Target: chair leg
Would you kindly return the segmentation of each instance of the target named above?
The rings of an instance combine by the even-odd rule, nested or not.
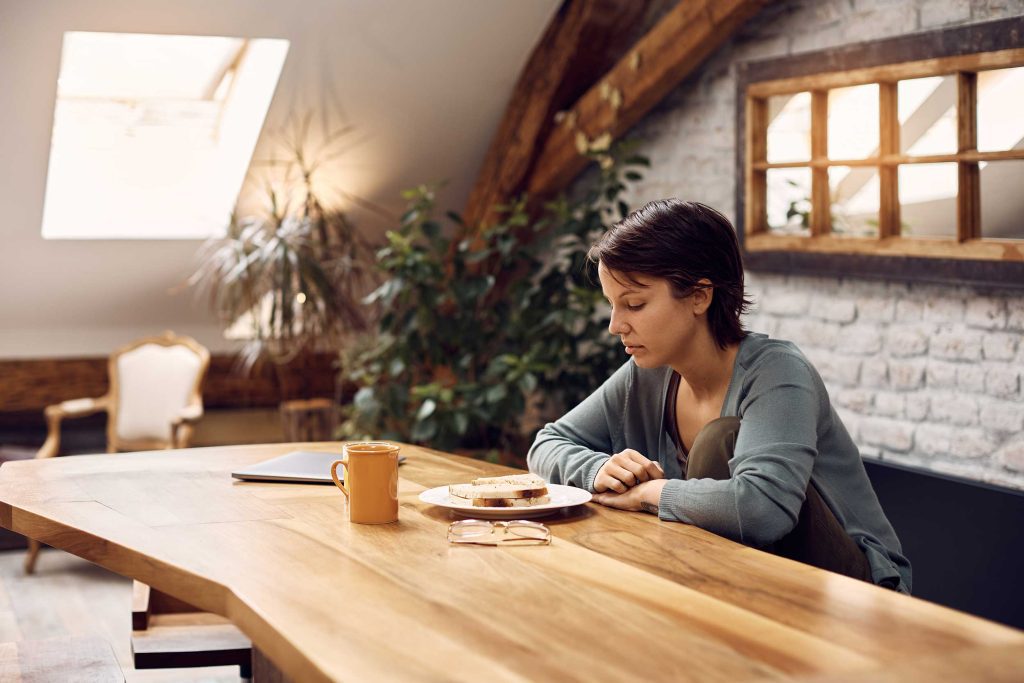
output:
[[[188,448],[194,431],[193,426],[189,423],[183,422],[175,425],[172,429],[172,443],[171,448],[179,449]]]
[[[36,458],[48,458],[56,456],[59,452],[61,441],[61,423],[64,415],[59,406],[48,406],[44,412],[47,424],[47,436],[42,446],[36,455]]]
[[[28,539],[28,551],[27,551],[24,563],[24,572],[27,574],[33,574],[35,569],[37,558],[41,545],[39,541],[32,539]]]

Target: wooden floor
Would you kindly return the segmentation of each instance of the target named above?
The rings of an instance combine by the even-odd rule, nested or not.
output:
[[[135,671],[132,665],[130,642],[131,582],[86,561],[58,550],[46,548],[41,551],[35,575],[26,577],[22,572],[23,550],[0,551],[0,642],[35,640],[68,636],[90,636],[102,638],[111,644],[129,683],[161,682],[166,683],[238,683],[239,667],[217,667],[188,669]],[[198,424],[192,445],[202,446],[282,441],[282,433],[277,410],[270,409],[209,412]]]
[[[112,645],[128,682],[165,682],[238,683],[239,667],[219,667],[188,669],[135,671],[131,661],[130,636],[131,581],[59,550],[45,549],[41,552],[35,576],[25,576],[22,571],[23,551],[0,551],[0,642],[43,639],[70,636],[103,638]]]
[[[91,636],[105,639],[111,643],[128,682],[173,682],[238,683],[239,667],[219,667],[188,669],[135,671],[132,665],[130,642],[131,581],[59,550],[44,548],[40,555],[35,576],[25,576],[22,570],[24,550],[0,551],[0,642],[32,640],[71,636]],[[278,442],[284,438],[277,409],[211,411],[199,422],[193,440],[193,446]]]

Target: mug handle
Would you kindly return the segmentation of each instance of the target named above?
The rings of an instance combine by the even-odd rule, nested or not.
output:
[[[337,477],[337,469],[340,464],[348,467],[348,459],[341,459],[343,460],[338,460],[332,463],[330,473],[334,482],[348,498],[350,496],[350,492],[343,482]]]

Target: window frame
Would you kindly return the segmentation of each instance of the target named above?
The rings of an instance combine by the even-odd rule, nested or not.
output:
[[[1024,150],[976,152],[976,70],[1024,66],[1024,17],[920,33],[763,61],[740,63],[737,69],[736,165],[737,187],[736,226],[746,266],[753,271],[872,277],[888,279],[980,285],[1024,287],[1024,241],[980,239],[979,161],[1024,159]],[[900,155],[895,93],[899,79],[956,74],[958,90],[958,151],[952,154],[921,156]],[[898,235],[900,222],[896,175],[901,164],[951,162],[958,164],[957,240],[903,238]],[[826,120],[828,89],[879,82],[880,116],[879,156],[864,160],[828,159]],[[828,167],[853,165],[879,167],[881,187],[878,237],[851,237],[830,235]],[[807,162],[770,163],[766,162],[767,96],[812,92],[812,155]],[[766,170],[787,167],[811,168],[812,178],[811,236],[767,234]]]
[[[284,38],[68,30],[63,33],[50,133],[39,236],[48,241],[140,240],[145,241],[195,241],[224,236],[245,181],[282,76],[291,42]]]

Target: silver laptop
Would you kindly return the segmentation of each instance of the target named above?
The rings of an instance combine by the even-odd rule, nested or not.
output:
[[[330,467],[333,462],[341,458],[341,452],[294,451],[232,472],[232,477],[242,480],[253,481],[272,481],[302,483],[333,483],[330,474]],[[399,464],[405,460],[405,456],[399,455]],[[339,468],[339,477],[344,469]]]

